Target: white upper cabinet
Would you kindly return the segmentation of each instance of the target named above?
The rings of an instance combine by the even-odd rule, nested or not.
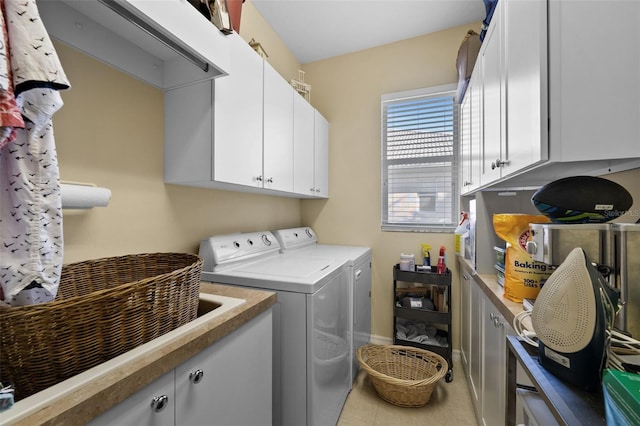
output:
[[[293,87],[280,76],[270,64],[264,61],[264,101],[263,158],[264,162],[263,169],[264,178],[263,183],[264,188],[290,192],[294,191],[293,175],[294,129],[294,96],[297,96]]]
[[[294,97],[294,192],[301,194],[305,194],[311,196],[315,196],[314,177],[314,126],[315,112],[312,106],[301,96],[297,94]]]
[[[562,177],[581,174],[600,175],[640,167],[640,78],[640,38],[633,36],[633,31],[640,26],[640,2],[617,0],[606,2],[543,0],[503,0],[499,2],[480,52],[474,74],[482,88],[482,102],[480,106],[482,121],[480,161],[480,189],[489,187],[502,188],[541,185]],[[462,194],[474,189],[462,181]],[[474,114],[476,107],[472,103],[469,114]]]
[[[480,186],[480,173],[482,140],[482,85],[480,79],[480,73],[474,73],[471,78],[465,96],[461,105],[460,113],[461,119],[461,179],[462,184],[461,193],[463,194],[474,190]]]
[[[38,10],[51,37],[75,48],[120,70],[159,88],[165,89],[227,74],[230,63],[230,52],[226,36],[202,15],[186,0],[38,0]]]
[[[216,80],[215,85],[215,99],[213,125],[214,129],[214,180],[220,182],[262,188],[263,176],[262,156],[263,136],[263,60],[239,35],[233,34],[228,37],[231,44],[231,60],[230,75]]]
[[[326,119],[316,110],[311,107],[305,99],[296,94],[294,104],[294,182],[295,192],[310,198],[328,198],[329,194],[328,164],[329,152],[329,125]]]
[[[462,193],[468,192],[469,189],[472,184],[471,179],[471,99],[472,97],[468,89],[467,92],[460,105],[460,128],[459,132],[460,148],[460,162],[461,166],[460,177],[461,187]]]
[[[229,35],[232,62],[228,76],[179,87],[165,91],[165,157],[164,180],[168,183],[296,197],[326,197],[328,193],[328,123],[267,63],[237,34]]]
[[[505,1],[504,6],[503,32],[504,38],[504,47],[505,115],[506,119],[505,134],[505,148],[501,155],[501,167],[503,176],[548,158],[547,111],[547,29],[546,22],[547,8],[546,1]],[[522,26],[529,22],[524,32]]]
[[[640,38],[637,33],[640,23],[640,2],[620,0],[603,2],[593,1],[575,1],[565,2],[556,0],[549,3],[549,36],[551,41],[549,53],[550,79],[550,157],[566,161],[579,161],[597,158],[610,159],[623,159],[631,157],[640,157],[640,49]]]
[[[329,198],[329,178],[328,174],[329,160],[329,122],[315,109],[314,126],[314,189],[316,197]]]
[[[499,179],[501,175],[502,156],[506,148],[506,140],[504,136],[505,117],[504,110],[504,98],[505,92],[504,73],[503,38],[502,9],[503,2],[499,2],[492,19],[490,28],[487,32],[479,57],[481,62],[479,67],[482,74],[483,124],[482,153],[480,167],[480,180],[482,185]]]

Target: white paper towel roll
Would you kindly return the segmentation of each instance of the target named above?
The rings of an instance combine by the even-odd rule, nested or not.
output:
[[[95,207],[103,207],[107,206],[111,197],[111,191],[105,188],[87,185],[68,184],[62,183],[61,187],[62,205],[63,209],[83,209]]]

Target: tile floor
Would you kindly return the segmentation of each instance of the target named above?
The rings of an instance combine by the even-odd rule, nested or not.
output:
[[[438,382],[427,405],[420,408],[403,408],[390,404],[378,397],[367,374],[361,370],[347,399],[338,422],[337,426],[401,426],[424,425],[442,426],[446,425],[455,426],[476,426],[476,421],[470,394],[460,361],[454,360],[454,374],[452,382],[448,383],[443,379]]]

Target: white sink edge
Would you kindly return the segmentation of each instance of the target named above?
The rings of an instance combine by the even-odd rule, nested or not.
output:
[[[4,424],[18,421],[27,416],[32,415],[50,405],[55,404],[56,400],[66,397],[92,381],[118,370],[123,365],[148,354],[167,344],[172,340],[190,331],[208,321],[236,307],[246,303],[245,299],[236,298],[206,293],[200,293],[199,298],[212,302],[219,303],[221,306],[199,317],[188,323],[112,359],[48,388],[15,403],[13,407],[0,413],[0,423]]]

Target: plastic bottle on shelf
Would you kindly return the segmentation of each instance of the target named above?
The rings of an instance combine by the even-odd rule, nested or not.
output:
[[[461,244],[462,239],[468,234],[469,230],[469,225],[470,225],[467,212],[461,212],[461,220],[455,231],[455,250],[456,254],[460,254],[462,249]]]
[[[430,258],[430,252],[431,246],[428,244],[421,244],[421,246],[423,253],[423,265],[425,266],[429,266],[431,265]]]
[[[436,268],[436,272],[439,274],[445,274],[447,269],[445,261],[445,250],[446,250],[445,246],[441,246],[440,249],[438,260]]]

